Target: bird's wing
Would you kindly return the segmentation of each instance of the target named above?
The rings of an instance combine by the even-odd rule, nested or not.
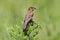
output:
[[[25,16],[25,17],[24,21],[27,22],[32,18],[32,16],[28,14]]]

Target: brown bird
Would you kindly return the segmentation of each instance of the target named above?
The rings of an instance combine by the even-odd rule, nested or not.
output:
[[[24,19],[23,29],[26,29],[28,23],[31,19],[33,21],[34,12],[33,14],[34,9],[37,9],[34,7],[30,7],[29,6],[28,11]]]

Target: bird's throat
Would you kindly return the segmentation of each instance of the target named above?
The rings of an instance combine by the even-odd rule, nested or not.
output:
[[[33,11],[28,11],[29,14],[33,13]]]

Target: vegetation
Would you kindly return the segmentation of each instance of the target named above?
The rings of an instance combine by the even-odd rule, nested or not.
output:
[[[14,26],[10,26],[8,30],[9,30],[10,39],[13,40],[39,40],[40,38],[39,33],[40,35],[40,31],[38,31],[42,29],[41,28],[38,24],[34,23],[33,22],[33,27],[31,22],[30,24],[29,22],[29,24],[26,30],[22,31],[22,27],[21,29],[20,26],[16,25]],[[37,36],[38,36],[38,37],[37,38]]]

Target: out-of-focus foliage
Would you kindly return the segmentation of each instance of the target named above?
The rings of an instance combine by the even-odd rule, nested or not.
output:
[[[40,34],[41,28],[37,23],[33,23],[33,27],[32,25],[31,27],[32,23],[29,23],[26,30],[25,29],[23,32],[21,27],[17,25],[13,26],[11,26],[8,28],[9,32],[8,30],[10,38],[12,40],[40,40]],[[40,31],[39,32],[39,30],[40,30]]]
[[[23,40],[23,32],[21,27],[16,24],[17,25],[12,26],[11,25],[8,29],[10,40]]]
[[[27,10],[30,6],[33,6],[36,7],[36,10],[34,11],[34,20],[35,20],[35,22],[37,22],[39,25],[41,25],[42,28],[43,29],[39,30],[40,33],[39,36],[37,35],[37,37],[40,37],[40,40],[60,40],[60,0],[0,0],[0,40],[9,40],[11,38],[9,37],[9,32],[8,32],[8,29],[11,26],[13,27],[13,25],[16,25],[17,24],[20,28],[22,28],[23,20],[26,13],[27,13]],[[34,33],[30,34],[33,35]],[[16,26],[14,26],[14,28],[15,28]],[[22,30],[22,29],[19,29],[19,30]],[[27,38],[27,36],[24,37]],[[20,31],[21,33],[22,31]],[[15,29],[14,29],[15,32]],[[32,28],[31,29],[32,29]],[[18,34],[17,35],[18,35]],[[21,38],[21,37],[20,38]],[[36,38],[36,37],[35,37]],[[36,40],[36,39],[35,40]]]

